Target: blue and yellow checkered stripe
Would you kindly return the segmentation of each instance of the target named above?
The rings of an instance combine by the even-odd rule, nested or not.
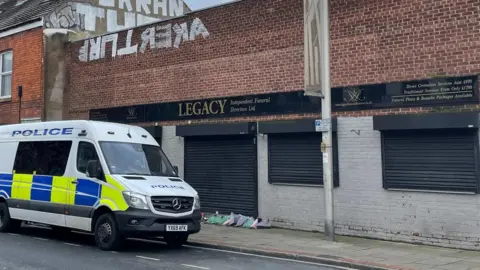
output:
[[[0,196],[2,196],[2,195],[7,198],[10,198],[11,196],[12,183],[13,179],[13,175],[11,174],[0,174]]]
[[[80,206],[94,207],[99,204],[104,200],[108,201],[107,205],[114,205],[113,210],[124,210],[128,208],[123,198],[122,192],[125,188],[108,175],[106,181],[110,185],[103,185],[87,179],[37,175],[15,174],[0,174],[0,194],[7,198],[25,200],[38,201]],[[75,179],[79,183],[71,184]]]

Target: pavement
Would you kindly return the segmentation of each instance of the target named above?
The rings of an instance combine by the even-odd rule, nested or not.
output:
[[[252,229],[228,227],[220,225],[203,224],[201,232],[190,237],[189,245],[214,249],[221,249],[245,253],[280,257],[295,260],[299,260],[360,269],[403,269],[408,270],[413,269],[468,270],[480,270],[480,252],[403,243],[382,241],[352,237],[337,236],[336,242],[330,242],[323,240],[323,234],[279,229],[274,228],[268,229]]]
[[[208,270],[239,270],[243,269],[288,270],[292,269],[307,270],[341,270],[345,268],[331,267],[326,265],[302,263],[295,261],[241,254],[197,247],[186,247],[178,249],[170,249],[163,242],[152,240],[129,240],[124,249],[118,252],[108,252],[100,250],[95,246],[93,236],[88,234],[73,233],[65,235],[54,235],[52,231],[48,229],[28,226],[23,228],[18,234],[0,234],[0,270],[94,270],[98,269],[107,270],[153,269]]]

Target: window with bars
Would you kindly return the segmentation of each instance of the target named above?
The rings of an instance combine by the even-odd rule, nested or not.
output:
[[[12,51],[7,51],[9,52],[4,52],[0,54],[0,98],[6,98],[11,97],[12,81],[13,54]]]

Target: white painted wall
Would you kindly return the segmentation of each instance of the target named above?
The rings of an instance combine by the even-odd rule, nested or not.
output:
[[[338,192],[338,202],[336,206],[338,233],[412,242],[420,242],[437,245],[477,249],[480,238],[480,196],[476,195],[442,194],[419,192],[409,192],[387,191],[382,188],[382,171],[380,131],[373,131],[373,121],[371,116],[360,118],[340,118],[338,124],[339,133],[340,181],[341,188]],[[359,136],[349,131],[356,128],[362,132]]]
[[[266,217],[271,219],[273,225],[284,228],[318,231],[323,231],[324,203],[323,188],[319,187],[305,187],[278,185],[268,184],[268,135],[258,135],[257,143],[258,149],[258,175],[259,213],[261,217]]]
[[[339,153],[340,187],[334,190],[336,233],[342,235],[348,235],[409,242],[416,242],[449,247],[479,249],[480,235],[480,195],[441,194],[420,192],[385,191],[382,186],[381,139],[379,131],[373,130],[373,117],[360,117],[358,118],[339,118],[337,130]],[[323,187],[309,187],[274,185],[268,183],[268,135],[258,135],[258,176],[259,212],[261,217],[270,218],[275,226],[286,228],[313,231],[323,231],[324,204]],[[165,152],[174,164],[180,167],[180,176],[184,177],[184,139],[175,135],[175,126],[163,127],[162,145]]]
[[[380,132],[373,130],[373,117],[360,117],[358,118],[338,118],[338,131],[340,186],[334,190],[336,231],[340,234],[410,242],[417,242],[450,247],[479,249],[480,235],[480,195],[441,194],[418,192],[385,191],[382,187],[382,173]],[[259,136],[258,142],[259,184],[259,205],[261,216],[273,219],[276,226],[299,229],[323,231],[323,189],[312,187],[297,187],[279,186],[268,184],[267,136]],[[360,131],[358,136],[353,130]]]
[[[184,178],[184,137],[176,137],[176,126],[163,126],[162,131],[162,149],[169,159],[171,163],[175,166],[175,165],[179,167],[179,174],[182,179]]]

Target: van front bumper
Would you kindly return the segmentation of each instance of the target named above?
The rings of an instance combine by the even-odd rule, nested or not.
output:
[[[114,212],[120,233],[126,237],[144,237],[148,238],[168,235],[177,233],[178,232],[167,232],[166,227],[169,225],[187,225],[188,227],[187,232],[180,232],[178,233],[190,234],[198,233],[201,228],[200,219],[201,221],[201,215],[200,210],[195,210],[193,214],[180,217],[173,217],[158,215],[153,213],[149,210],[129,209],[127,210]]]

